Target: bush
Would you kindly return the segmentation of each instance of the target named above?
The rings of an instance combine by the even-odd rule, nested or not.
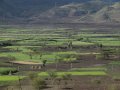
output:
[[[13,68],[0,68],[0,75],[8,75],[11,71],[12,74],[17,72],[17,69]]]
[[[104,57],[104,56],[100,54],[96,55],[96,58],[97,60],[105,58]]]
[[[37,77],[38,77],[37,73],[30,72],[28,76],[29,76],[30,80],[32,80],[36,78]]]
[[[34,78],[33,82],[33,86],[34,86],[36,90],[40,90],[44,88],[46,88],[47,84],[45,80],[40,78],[41,77],[36,77],[38,78]]]

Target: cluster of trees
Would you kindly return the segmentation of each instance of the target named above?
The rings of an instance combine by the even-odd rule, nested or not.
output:
[[[74,67],[73,66],[73,65],[72,61],[77,58],[77,55],[73,54],[67,54],[63,55],[56,55],[55,57],[55,61],[56,69],[58,69],[58,65],[59,63],[64,61],[65,62],[69,62],[70,64],[70,68]],[[47,60],[46,59],[42,59],[42,58],[44,54],[40,52],[28,52],[30,53],[26,53],[29,55],[30,59],[33,59],[33,56],[37,54],[39,54],[40,60],[42,63],[43,68],[45,68],[47,63]],[[66,59],[66,61],[63,60]]]
[[[77,55],[73,54],[68,54],[64,55],[60,55],[55,57],[56,67],[57,70],[58,68],[58,64],[61,62],[66,62],[70,64],[70,69],[74,68],[73,67],[73,60],[76,60],[77,59]],[[65,59],[67,60],[64,60]]]
[[[41,90],[47,88],[48,87],[52,87],[56,86],[58,88],[63,88],[59,86],[64,85],[64,88],[70,88],[71,87],[68,82],[71,81],[72,81],[72,79],[71,74],[67,74],[61,75],[61,77],[58,76],[56,71],[55,70],[51,70],[47,72],[48,76],[46,77],[41,77],[36,73],[29,73],[29,78],[32,83],[33,87],[37,90]]]
[[[0,46],[12,46],[12,43],[8,41],[6,42],[0,42]]]
[[[119,50],[115,49],[108,48],[102,47],[100,50],[100,55],[95,56],[98,58],[96,59],[103,59],[108,60],[117,59],[115,60],[119,59]]]

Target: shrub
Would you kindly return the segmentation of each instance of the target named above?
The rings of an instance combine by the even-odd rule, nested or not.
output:
[[[33,82],[33,86],[34,86],[36,90],[40,90],[44,88],[46,88],[47,84],[45,80],[40,78],[41,77],[36,77],[38,78],[34,78]]]
[[[12,74],[17,72],[17,69],[13,68],[0,68],[0,75],[8,75],[11,71]]]
[[[37,73],[30,72],[28,76],[29,76],[30,80],[32,80],[37,77],[38,77]]]

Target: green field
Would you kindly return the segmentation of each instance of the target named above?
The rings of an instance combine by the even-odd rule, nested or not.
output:
[[[74,68],[70,71],[107,71],[107,69],[103,67],[93,67],[89,68]]]
[[[0,57],[13,57],[16,59],[14,60],[25,61],[41,62],[39,55],[40,57],[40,55],[35,52],[35,50],[39,53],[41,53],[37,51],[39,51],[43,48],[48,47],[67,46],[69,41],[73,41],[72,42],[73,47],[77,46],[81,47],[82,46],[94,46],[97,44],[101,44],[104,46],[110,47],[113,46],[120,46],[119,34],[115,33],[111,34],[99,33],[94,33],[86,31],[87,32],[79,32],[75,34],[72,35],[71,33],[74,33],[72,32],[70,33],[67,31],[63,28],[57,28],[58,31],[57,31],[54,29],[37,29],[36,27],[35,31],[37,32],[32,32],[33,28],[27,29],[29,28],[23,29],[25,28],[7,28],[3,31],[2,27],[0,30],[1,33],[0,38],[0,43],[4,42],[8,42],[14,45],[5,47],[4,48],[9,50],[9,52],[0,52]],[[46,51],[41,51],[45,54],[42,56],[42,60],[44,59],[48,60],[48,63],[54,63],[56,55],[61,54],[61,53],[65,55],[68,53],[80,55],[91,54],[91,52],[86,52],[82,54],[82,52],[81,51],[76,53],[77,52],[73,50],[75,53],[71,53],[71,51],[63,52],[54,52],[46,53]],[[30,58],[29,53],[32,53],[33,55],[32,59]],[[93,52],[94,54],[96,53],[101,54],[98,52]],[[83,30],[85,29],[84,27]],[[69,35],[70,34],[71,34],[71,36]],[[87,31],[87,28],[86,29]],[[64,59],[63,60],[64,62]]]
[[[0,82],[7,82],[18,81],[19,79],[23,79],[25,77],[23,76],[18,77],[20,76],[0,76]]]
[[[74,71],[70,72],[57,72],[57,75],[60,76],[67,74],[70,74],[74,76],[101,76],[108,75],[103,71],[91,71],[93,72],[89,71],[82,71],[80,72]],[[38,74],[41,76],[48,76],[48,73],[46,72],[42,72]]]
[[[24,76],[0,76],[0,86],[6,86],[18,84],[16,82],[25,78]]]
[[[10,68],[0,67],[0,75],[7,75],[11,72],[12,73],[14,73],[18,71],[14,68]]]

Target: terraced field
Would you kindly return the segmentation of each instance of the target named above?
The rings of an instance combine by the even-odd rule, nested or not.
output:
[[[32,83],[29,78],[30,77],[29,73],[32,73],[33,77],[34,75],[34,71],[38,77],[44,77],[46,82],[48,86],[48,89],[44,88],[44,90],[50,90],[52,87],[52,90],[60,90],[64,89],[67,85],[63,82],[67,80],[65,78],[67,76],[71,76],[72,80],[71,82],[67,79],[68,84],[67,89],[69,85],[69,84],[74,83],[77,85],[79,82],[79,86],[81,84],[80,88],[84,88],[82,86],[86,85],[86,89],[80,89],[75,87],[77,86],[73,86],[72,89],[77,90],[97,90],[96,87],[98,87],[102,90],[115,90],[120,90],[120,87],[118,87],[120,82],[120,66],[119,62],[120,56],[120,36],[119,29],[114,31],[109,30],[109,33],[107,29],[105,27],[103,32],[103,27],[93,28],[82,27],[77,29],[72,28],[54,27],[48,27],[50,28],[42,27],[26,27],[22,28],[15,26],[17,27],[0,27],[0,84],[1,88],[0,90],[2,90],[3,86],[6,86],[5,89],[7,84],[16,90],[20,89],[14,86],[16,82],[20,85],[21,85],[22,89],[25,90],[25,87],[33,87],[28,90],[33,90],[34,85]],[[62,82],[58,85],[55,84],[49,88],[49,84],[53,84],[53,81],[59,81],[58,78],[62,80]],[[115,89],[108,89],[107,87],[117,84],[116,85]],[[63,87],[64,88],[60,88],[59,85]],[[93,89],[87,89],[91,87]],[[26,82],[31,82],[29,83],[24,83]],[[56,89],[57,86],[59,89]],[[14,82],[12,83],[9,82]]]

